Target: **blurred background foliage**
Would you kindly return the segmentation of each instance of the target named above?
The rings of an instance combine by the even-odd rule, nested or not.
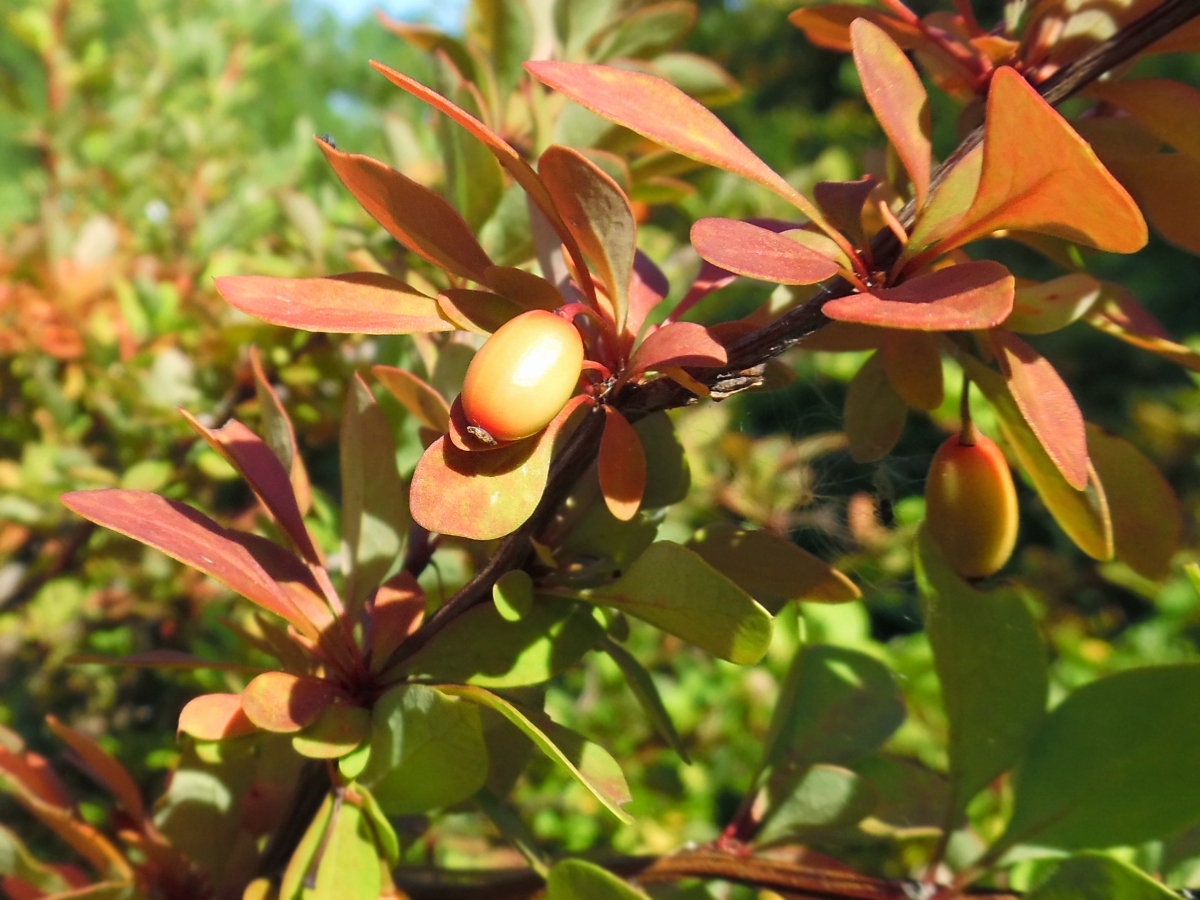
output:
[[[350,372],[376,362],[403,366],[414,352],[408,339],[338,340],[273,328],[231,311],[213,292],[213,277],[231,272],[299,276],[345,271],[396,258],[395,246],[339,185],[312,138],[329,133],[341,148],[370,154],[435,187],[447,183],[433,115],[368,69],[373,57],[429,83],[437,76],[430,59],[370,18],[356,25],[278,0],[16,0],[0,19],[0,651],[0,721],[53,759],[63,754],[41,725],[49,711],[100,739],[153,791],[177,755],[173,736],[179,708],[199,690],[224,690],[230,676],[64,664],[73,652],[121,654],[170,647],[224,659],[255,659],[232,629],[248,627],[246,607],[166,558],[69,517],[56,501],[63,490],[113,485],[160,491],[233,521],[253,516],[251,496],[175,412],[182,405],[212,425],[232,415],[257,423],[248,347],[256,344],[298,427],[328,551],[337,550],[337,436],[342,393]],[[780,390],[676,414],[694,482],[688,499],[668,512],[659,533],[684,537],[711,520],[734,519],[786,533],[851,574],[864,590],[864,603],[785,612],[771,653],[761,666],[736,670],[647,627],[630,645],[653,673],[695,763],[686,767],[660,742],[608,658],[564,675],[549,687],[547,707],[555,717],[609,747],[634,786],[636,826],[619,829],[558,771],[535,762],[515,797],[546,850],[660,852],[717,836],[750,782],[779,685],[801,637],[851,647],[888,662],[904,694],[910,718],[885,749],[927,768],[944,766],[945,725],[913,586],[911,553],[928,459],[955,418],[956,392],[927,420],[912,417],[898,450],[880,465],[853,464],[838,431],[845,387],[861,356],[796,352],[786,357],[796,379]],[[703,0],[698,24],[683,48],[712,58],[737,77],[743,92],[719,113],[764,158],[803,190],[820,180],[855,178],[880,139],[848,57],[812,48],[785,20],[794,2]],[[1018,556],[1009,571],[1024,587],[1043,626],[1058,692],[1125,667],[1198,657],[1200,596],[1181,574],[1162,585],[1147,583],[1119,563],[1096,565],[1070,546],[1029,490],[1019,486],[1023,519]],[[1183,500],[1192,547],[1199,499],[1200,388],[1195,375],[1078,327],[1039,342],[1075,391],[1086,417],[1131,440],[1160,467]],[[642,246],[678,284],[697,262],[686,231],[700,215],[750,216],[782,213],[764,191],[718,172],[685,173],[694,193],[647,209]],[[1181,341],[1200,343],[1200,264],[1157,238],[1136,257],[1095,260],[1096,273],[1129,286]],[[450,812],[408,850],[411,859],[450,865],[510,858],[480,817]],[[715,322],[767,300],[771,287],[740,282],[704,302],[696,317]],[[410,470],[420,450],[415,425],[384,400],[400,436],[399,459]],[[1200,83],[1200,61],[1164,57],[1140,64],[1192,83]],[[953,107],[934,98],[935,146],[945,152],[956,140]],[[1021,275],[1044,275],[1039,258],[999,244],[992,250]],[[985,832],[1005,798],[986,793],[970,811]],[[910,841],[931,842],[919,809],[904,811]],[[859,862],[870,867],[875,846],[864,837]],[[25,820],[0,797],[0,820]],[[447,592],[466,575],[443,569]]]

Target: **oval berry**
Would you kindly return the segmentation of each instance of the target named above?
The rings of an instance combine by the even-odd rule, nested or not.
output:
[[[532,436],[550,423],[574,393],[582,368],[584,353],[581,335],[570,322],[546,310],[532,310],[512,318],[490,336],[473,358],[467,370],[461,397],[463,413],[469,422],[502,443]]]
[[[948,438],[935,454],[926,480],[926,526],[949,566],[961,576],[969,578],[985,577],[998,571],[1011,556],[1016,542],[1019,512],[1014,484],[1008,464],[998,446],[986,436],[976,433],[974,445],[963,444],[957,434]]]

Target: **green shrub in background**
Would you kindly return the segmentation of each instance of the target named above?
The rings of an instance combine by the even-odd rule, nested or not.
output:
[[[1195,250],[1195,230],[1168,200],[1194,182],[1191,133],[1159,111],[1200,97],[1180,81],[1107,81],[1067,109],[1124,189],[1008,65],[1052,91],[1056,70],[1146,9],[1085,21],[1065,6],[1007,7],[999,29],[985,34],[965,6],[920,20],[896,4],[856,24],[836,4],[790,16],[817,46],[854,53],[853,65],[813,53],[767,4],[703,12],[694,44],[750,76],[745,95],[721,67],[679,44],[698,17],[690,3],[479,2],[460,36],[390,21],[359,33],[388,79],[447,116],[384,93],[384,79],[345,82],[347,52],[330,32],[300,36],[282,8],[99,12],[82,5],[18,13],[6,38],[27,47],[14,80],[22,177],[6,239],[4,532],[9,588],[4,665],[29,688],[5,699],[0,781],[21,809],[2,837],[5,888],[19,896],[225,896],[723,896],[736,892],[895,897],[939,883],[944,897],[984,884],[1046,897],[1160,897],[1194,882],[1197,592],[1183,575],[1190,392],[1141,375],[1149,400],[1115,380],[1073,378],[1094,345],[1061,337],[1094,330],[1193,369],[1196,355],[1152,322],[1112,265],[1079,245],[1131,251],[1144,242],[1141,212],[1172,242]],[[453,401],[474,348],[506,319],[538,306],[574,316],[589,349],[582,394],[539,435],[496,449]],[[1014,563],[986,584],[963,581],[922,529],[921,476],[935,445],[970,419],[1002,440],[1021,471],[1022,538]],[[923,90],[904,48],[933,85],[934,157],[948,156],[988,99],[986,147],[932,187]],[[74,762],[104,788],[80,808],[30,745],[60,756],[35,721],[44,711]],[[1135,73],[1189,78],[1196,27],[1183,25]],[[1053,359],[1087,412],[1171,463],[1169,485],[1134,445],[1087,426]],[[785,182],[684,96],[719,105]],[[70,488],[69,507],[155,550],[65,518],[53,501]],[[94,50],[122,23],[144,56]],[[345,117],[281,104],[326,98],[334,84]],[[796,71],[812,77],[819,114],[794,103]],[[257,604],[237,602],[156,551],[186,562]],[[62,858],[38,818],[91,869],[38,862]],[[77,78],[109,57],[129,81]],[[48,109],[24,100],[42,70]],[[1167,33],[1171,6],[1148,15]],[[171,771],[162,790],[144,763]],[[349,193],[392,235],[371,227]],[[1085,84],[1114,62],[1083,67]]]

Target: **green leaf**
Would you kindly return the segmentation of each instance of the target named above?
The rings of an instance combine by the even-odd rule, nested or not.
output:
[[[916,577],[950,731],[949,753],[952,794],[946,822],[954,823],[975,794],[1016,762],[1045,716],[1048,685],[1045,651],[1037,626],[1019,592],[1007,587],[986,592],[975,590],[948,567],[923,527],[917,537]]]
[[[687,764],[691,762],[682,739],[668,713],[649,671],[621,644],[605,636],[602,647],[619,667],[635,697],[658,734]]]
[[[401,551],[409,525],[404,486],[397,471],[394,440],[387,419],[361,377],[355,376],[343,407],[340,447],[344,557],[348,569],[345,596],[348,614],[352,615],[374,593]]]
[[[463,685],[443,685],[440,689],[443,693],[459,696],[498,712],[525,733],[542,752],[561,765],[599,800],[601,804],[622,822],[631,822],[632,818],[620,806],[631,799],[627,784],[618,764],[603,748],[572,731],[556,724],[543,713],[518,707],[504,698],[475,686]]]
[[[396,867],[400,861],[400,844],[394,829],[371,792],[361,785],[355,785],[354,789],[361,799],[363,813],[375,834],[376,844],[389,867]]]
[[[481,604],[455,619],[395,673],[444,681],[470,683],[493,688],[504,688],[543,683],[573,665],[599,640],[602,630],[587,607],[555,598],[535,597],[527,612],[514,621],[506,619],[493,604]]]
[[[856,773],[842,767],[821,764],[810,767],[786,795],[770,799],[771,785],[766,786],[760,800],[771,804],[754,839],[756,844],[767,844],[788,840],[804,840],[806,834],[812,831],[853,825],[869,815],[876,803],[876,795],[869,781]]]
[[[548,875],[546,895],[547,900],[648,900],[647,895],[599,866],[580,859],[565,859],[555,864]]]
[[[531,55],[533,47],[534,25],[526,0],[475,0],[469,6],[467,30],[470,37],[481,53],[494,67],[497,97],[501,105],[500,113],[502,119],[503,106],[516,91],[519,83],[524,76],[523,63]]]
[[[299,900],[304,889],[304,881],[308,876],[319,848],[329,827],[333,812],[333,795],[327,795],[316,815],[312,819],[299,845],[293,853],[282,878],[279,894],[279,900]]]
[[[660,541],[651,544],[622,577],[611,584],[582,592],[581,597],[591,602],[614,607],[698,646],[720,658],[743,664],[760,661],[771,641],[772,623],[770,614],[732,581],[705,562],[698,554],[676,543]]]
[[[876,351],[864,362],[849,383],[844,405],[843,424],[847,438],[851,457],[858,463],[876,462],[889,454],[901,437],[907,417],[907,406],[888,379],[882,352]]]
[[[504,573],[493,586],[492,595],[496,610],[506,622],[516,622],[529,613],[534,601],[533,582],[528,573],[523,570],[517,569]]]
[[[335,807],[326,840],[323,845],[314,889],[305,888],[301,894],[302,900],[378,900],[382,887],[379,853],[376,847],[374,834],[367,818],[359,807],[347,802],[343,802]]]
[[[1059,866],[1051,877],[1026,894],[1026,900],[1178,900],[1178,895],[1139,870],[1112,857],[1096,853],[1087,853],[1068,859]]]
[[[1200,780],[1196,776],[1196,749],[1200,744],[1200,663],[1130,669],[1092,682],[1072,694],[1048,716],[1014,773],[1014,805],[1012,817],[997,848],[1030,842],[1072,849],[1136,844],[1164,837],[1200,820]]]
[[[492,215],[501,201],[505,188],[503,169],[496,158],[485,145],[461,129],[450,126],[439,129],[439,142],[442,148],[444,169],[446,176],[446,193],[471,229],[477,231]],[[478,96],[456,75],[442,79],[443,83],[450,85],[447,91],[450,99],[466,111],[478,118],[481,114],[477,100]],[[479,4],[472,4],[472,10]]]
[[[591,40],[596,49],[591,58],[598,63],[617,58],[648,59],[678,43],[694,26],[698,14],[694,3],[677,0],[667,0],[667,2],[654,3],[636,10],[629,14],[616,17],[611,25]]]
[[[54,869],[36,859],[16,834],[4,826],[0,826],[0,876],[11,876],[19,879],[47,894],[64,892],[70,889],[68,882]]]
[[[359,780],[371,790],[382,809],[389,815],[405,815],[422,813],[458,802],[472,795],[485,781],[488,764],[478,709],[425,684],[406,684],[392,689],[377,700],[372,713],[370,759]]]
[[[369,734],[371,723],[371,713],[366,709],[344,703],[335,703],[324,710],[318,719],[302,731],[292,737],[292,748],[303,757],[318,759],[337,759],[349,754],[361,745]]]

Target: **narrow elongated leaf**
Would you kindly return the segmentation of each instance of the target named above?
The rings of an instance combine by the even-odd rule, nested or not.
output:
[[[68,665],[100,665],[139,668],[179,669],[183,670],[200,669],[210,669],[216,671],[223,671],[257,673],[263,671],[263,667],[249,664],[204,659],[179,651],[163,649],[140,652],[121,657],[115,657],[93,653],[82,653],[72,654],[63,661]]]
[[[561,765],[599,800],[602,805],[621,821],[628,823],[633,819],[620,807],[631,799],[627,784],[618,764],[602,747],[555,723],[543,713],[517,706],[504,698],[478,687],[469,685],[443,685],[438,689],[444,693],[460,697],[498,712],[529,737],[542,752]]]
[[[1060,470],[1049,457],[1015,402],[1003,377],[968,354],[956,354],[956,358],[985,395],[996,414],[1003,436],[1051,514],[1071,540],[1092,558],[1104,560],[1113,558],[1113,532],[1109,509],[1102,484],[1090,470],[1087,488],[1081,492],[1068,483]]]
[[[646,714],[659,737],[680,756],[684,763],[691,764],[683,742],[666,708],[650,673],[624,646],[604,635],[602,647],[620,669],[633,694]]]
[[[307,470],[300,454],[293,425],[277,393],[268,379],[262,366],[257,347],[251,346],[250,356],[255,379],[256,394],[262,419],[263,437],[288,473],[301,514],[307,514],[312,502],[311,487]]]
[[[889,330],[885,336],[882,349],[884,368],[890,383],[906,404],[917,409],[932,410],[940,406],[944,397],[944,389],[942,363],[936,335],[928,332],[895,330]]]
[[[108,489],[65,493],[60,499],[68,508],[98,524],[140,541],[210,576],[263,608],[280,616],[310,637],[316,638],[315,626],[304,616],[285,592],[267,573],[235,535],[190,506],[145,492]]]
[[[1027,900],[1178,900],[1179,895],[1134,867],[1111,856],[1098,853],[1084,853],[1062,862],[1050,877],[1027,894]]]
[[[608,508],[618,520],[627,521],[637,513],[643,498],[647,481],[647,461],[638,433],[614,407],[605,406],[605,426],[601,441],[598,459],[598,468],[601,490]]]
[[[1009,389],[1018,407],[1048,455],[1072,487],[1082,491],[1087,485],[1089,461],[1083,417],[1071,391],[1050,363],[1029,345],[1006,330],[998,329],[990,335],[1006,372]]]
[[[636,255],[630,289],[629,313],[626,320],[625,331],[627,340],[632,341],[640,332],[648,316],[669,293],[670,287],[666,277],[654,262],[639,250]]]
[[[487,146],[501,164],[528,195],[530,199],[554,229],[574,262],[576,270],[582,279],[585,294],[590,296],[592,292],[590,277],[581,251],[570,232],[565,226],[554,202],[541,179],[529,164],[502,138],[477,119],[426,86],[377,61],[371,61],[372,67],[397,86],[448,116]]]
[[[1104,285],[1104,294],[1084,319],[1092,326],[1127,343],[1170,360],[1193,371],[1200,371],[1200,354],[1175,340],[1149,312],[1128,291],[1110,283]]]
[[[975,590],[948,567],[924,527],[917,538],[916,577],[950,731],[949,746],[951,797],[945,822],[955,823],[974,794],[1016,763],[1044,717],[1048,686],[1045,648],[1032,615],[1016,589],[1001,588],[986,592]]]
[[[320,678],[298,676],[283,672],[272,671],[259,675],[248,684],[242,695],[242,708],[248,718],[259,728],[278,733],[294,733],[313,723],[334,700],[336,691],[332,683]]]
[[[420,423],[430,429],[444,433],[449,425],[449,404],[434,388],[407,370],[389,366],[372,366],[372,372],[379,380]]]
[[[359,778],[372,792],[380,807],[389,815],[405,815],[423,813],[466,799],[484,784],[488,765],[478,708],[451,695],[451,691],[418,684],[407,684],[393,688],[376,701],[372,713],[371,750],[367,766]]]
[[[1200,740],[1200,663],[1123,670],[1080,688],[1053,710],[1034,738],[1014,775],[1014,809],[1000,846],[1031,842],[1070,849],[1132,845],[1164,837],[1200,820],[1200,780],[1195,777],[1195,748]]]
[[[454,330],[455,326],[441,315],[435,301],[400,280],[382,274],[364,272],[323,278],[279,278],[264,276],[226,276],[216,279],[216,288],[224,299],[239,310],[273,324],[317,332],[367,334],[405,334]]]
[[[822,560],[788,540],[767,531],[742,529],[731,523],[716,522],[698,531],[688,543],[688,547],[737,584],[772,614],[776,614],[789,601],[839,603],[861,598],[861,592],[847,577]]]
[[[423,454],[413,475],[410,499],[413,519],[430,531],[457,535],[475,540],[489,540],[509,534],[526,521],[536,508],[545,488],[554,446],[572,413],[587,400],[581,396],[572,399],[547,428],[534,437],[498,449],[479,452],[464,451],[444,437],[438,439]]]
[[[696,6],[684,0],[668,0],[645,6],[615,20],[611,27],[594,37],[591,43],[597,45],[593,60],[600,62],[622,57],[640,59],[650,59],[673,46],[693,28],[697,18]]]
[[[769,282],[787,284],[813,284],[831,277],[841,270],[835,261],[783,235],[748,222],[722,218],[704,218],[694,223],[691,230],[691,242],[702,258],[727,271]]]
[[[564,859],[554,865],[548,875],[546,889],[546,900],[649,900],[646,894],[596,864],[580,859]]]
[[[996,262],[984,260],[955,265],[909,279],[896,287],[880,289],[839,298],[827,302],[821,310],[833,320],[890,328],[929,331],[977,330],[994,327],[1004,321],[1012,311],[1016,281],[1005,267]]]
[[[197,697],[188,702],[181,711],[178,722],[178,731],[192,736],[203,741],[218,741],[255,732],[258,728],[243,712],[240,694],[218,693]]]
[[[55,867],[40,862],[13,831],[0,825],[0,877],[17,879],[41,892],[43,896],[64,893],[72,888],[72,884]]]
[[[438,194],[379,161],[367,156],[339,151],[323,140],[319,145],[339,178],[371,216],[377,220],[396,240],[434,265],[460,277],[482,282],[484,270],[492,264],[462,216]]]
[[[588,260],[594,267],[612,302],[617,330],[623,331],[628,314],[630,282],[636,250],[637,227],[627,198],[615,181],[579,152],[566,147],[553,145],[544,152],[538,162],[539,173],[569,229]]]
[[[945,243],[956,247],[1005,227],[1049,234],[1112,252],[1130,253],[1142,248],[1148,239],[1146,225],[1136,203],[1104,167],[1089,146],[1048,103],[1014,69],[1001,66],[993,78],[988,97],[982,171],[978,191],[968,212]]]
[[[895,41],[882,29],[864,17],[851,22],[850,29],[853,56],[863,87],[864,95],[901,160],[913,186],[918,209],[923,207],[929,190],[931,158],[930,130],[931,126],[928,97],[918,74]]]
[[[631,376],[652,369],[659,370],[666,366],[723,366],[728,360],[727,352],[708,327],[688,322],[674,322],[659,328],[648,335],[637,348],[627,370]]]
[[[599,116],[621,125],[684,156],[738,174],[767,188],[791,203],[824,228],[824,221],[817,209],[801,194],[738,139],[715,115],[669,83],[651,75],[604,66],[544,60],[526,63],[526,68],[533,76]]]
[[[659,541],[650,545],[621,578],[611,584],[583,592],[584,599],[616,608],[692,643],[720,658],[741,664],[759,662],[769,646],[772,630],[771,615],[732,581],[712,567],[693,551],[669,541]]]
[[[469,227],[477,234],[496,211],[506,191],[504,171],[498,161],[488,148],[462,129],[447,127],[438,130],[438,139],[441,149],[445,176],[444,195],[462,215]],[[490,118],[484,111],[485,106],[491,106],[493,120],[497,120],[507,100],[507,95],[502,99],[495,92],[491,69],[482,58],[480,69],[486,76],[477,84],[464,79],[456,72],[440,74],[449,68],[444,58],[438,58],[435,65],[449,98],[460,107],[474,115]]]
[[[104,786],[135,821],[140,822],[145,819],[145,809],[140,792],[128,771],[111,755],[105,751],[91,738],[81,732],[66,725],[52,715],[47,717],[47,722],[52,731],[75,752],[98,781]]]
[[[289,473],[269,446],[242,423],[232,419],[220,429],[212,430],[205,427],[190,414],[181,410],[182,414],[189,424],[205,441],[239,472],[302,556],[314,565],[321,565],[321,559],[304,523]]]
[[[1096,82],[1088,87],[1088,94],[1125,109],[1132,117],[1163,142],[1200,161],[1200,90],[1182,82],[1168,79],[1146,78],[1129,81]]]
[[[533,38],[535,29],[530,10],[525,0],[478,0],[468,7],[468,32],[483,55],[492,65],[495,75],[497,96],[503,107],[523,76],[522,62],[531,55]]]
[[[888,379],[883,361],[883,354],[877,351],[864,362],[849,384],[844,406],[843,422],[852,458],[861,463],[878,461],[890,453],[902,435],[907,415],[907,406]]]
[[[1183,515],[1179,501],[1167,480],[1131,443],[1087,423],[1088,450],[1108,499],[1112,520],[1116,556],[1145,578],[1162,581],[1169,575],[1172,557],[1181,547],[1183,531]]]
[[[1087,313],[1101,296],[1101,283],[1086,273],[1075,272],[1041,283],[1022,287],[1017,289],[1012,312],[1002,325],[1010,331],[1027,334],[1041,334],[1053,332],[1067,326]]]
[[[348,577],[345,593],[348,612],[352,615],[373,594],[399,554],[409,527],[409,518],[404,487],[396,467],[395,446],[390,426],[366,384],[356,374],[344,402],[340,442],[340,456],[342,479],[342,517],[344,556]]]

